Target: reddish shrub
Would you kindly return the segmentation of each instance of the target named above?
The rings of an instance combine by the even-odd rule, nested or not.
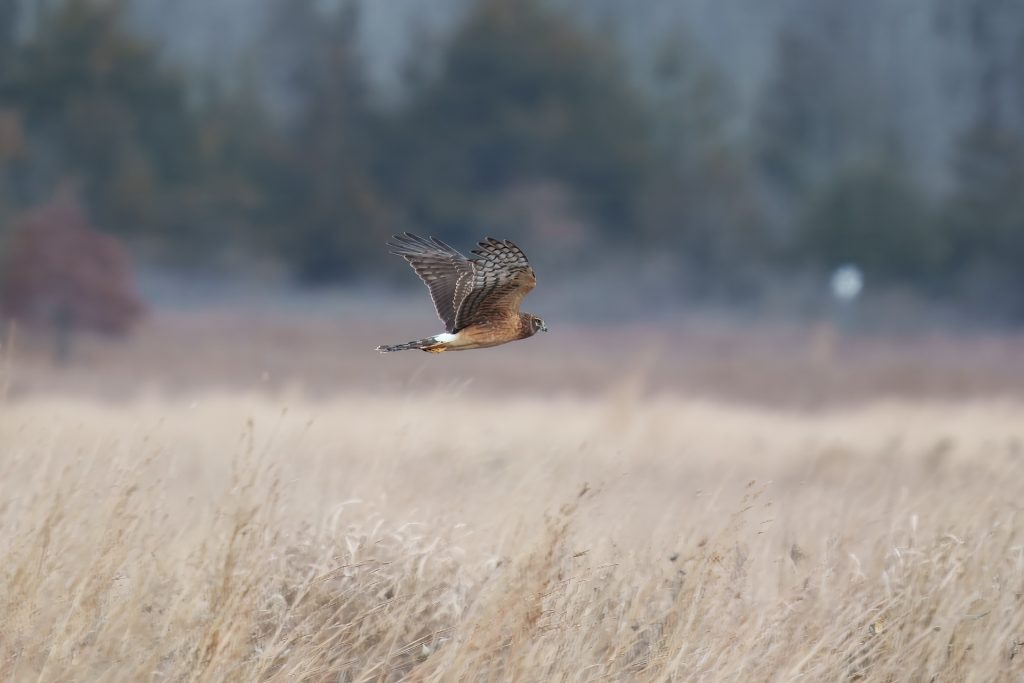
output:
[[[83,329],[114,335],[126,334],[143,313],[144,307],[137,293],[130,255],[117,239],[92,228],[74,189],[65,185],[46,204],[27,211],[17,218],[0,281],[0,315],[30,324],[55,325],[72,329]]]

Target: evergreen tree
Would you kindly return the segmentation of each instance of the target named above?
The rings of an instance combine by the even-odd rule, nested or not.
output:
[[[0,66],[9,65],[14,51],[17,29],[20,18],[20,0],[0,0]]]
[[[22,201],[28,203],[47,195],[64,177],[79,177],[100,224],[127,235],[168,237],[167,232],[184,229],[189,222],[176,220],[177,195],[196,174],[197,143],[181,77],[161,65],[154,48],[134,37],[122,27],[122,3],[67,0],[49,9],[28,41],[17,49],[10,65],[0,104],[18,110],[26,127],[27,149],[16,171]]]
[[[755,153],[774,225],[784,240],[786,228],[805,210],[806,204],[845,168],[872,163],[876,159],[886,159],[903,169],[901,138],[890,108],[891,101],[882,85],[886,76],[880,72],[869,39],[885,18],[879,8],[884,6],[884,0],[850,3],[843,0],[811,0],[778,32],[774,73],[765,84],[755,115],[754,138]]]
[[[688,286],[715,285],[742,277],[742,264],[761,260],[767,256],[764,231],[759,231],[748,159],[735,140],[734,125],[735,105],[721,74],[707,62],[685,33],[673,32],[656,50],[645,89],[651,110],[653,150],[658,172],[651,177],[644,194],[643,235],[649,242],[673,246],[699,276]]]
[[[957,188],[948,206],[946,223],[953,239],[952,266],[960,278],[960,285],[982,304],[998,309],[1007,309],[1024,316],[1024,192],[1024,139],[1015,132],[995,125],[986,125],[979,120],[959,142],[956,167]]]
[[[270,196],[271,222],[276,226],[272,241],[304,280],[314,282],[349,277],[365,268],[367,260],[379,255],[380,247],[393,226],[388,220],[390,212],[373,175],[375,155],[379,138],[375,114],[371,111],[364,69],[355,44],[359,17],[354,4],[345,4],[325,14],[312,7],[297,7],[290,3],[281,8],[289,12],[289,33],[302,41],[298,44],[291,43],[293,114],[285,132],[285,150],[277,168],[264,166],[264,187]]]
[[[1012,310],[1018,315],[1024,315],[1024,195],[1024,82],[1024,7],[1016,3],[997,2],[993,0],[972,0],[955,3],[949,10],[963,20],[954,24],[962,27],[961,37],[973,51],[976,114],[957,144],[954,169],[956,187],[946,212],[947,224],[953,238],[953,266],[962,286],[985,305]]]
[[[803,220],[797,243],[801,252],[812,261],[831,269],[848,262],[855,264],[870,278],[885,281],[924,285],[940,272],[948,255],[948,244],[940,224],[934,220],[925,197],[910,181],[906,172],[885,163],[858,165],[837,174],[811,203]]]
[[[482,208],[489,200],[517,184],[553,179],[567,186],[577,198],[583,212],[610,235],[619,236],[636,224],[639,192],[647,180],[651,162],[647,122],[636,92],[630,87],[611,53],[538,0],[479,0],[453,38],[441,62],[439,74],[414,95],[405,110],[393,122],[390,148],[384,155],[383,170],[396,194],[409,199],[409,219],[415,224],[463,239],[478,235]]]

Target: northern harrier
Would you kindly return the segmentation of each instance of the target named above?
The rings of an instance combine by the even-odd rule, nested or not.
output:
[[[392,346],[383,345],[376,348],[381,353],[413,349],[436,353],[448,350],[464,350],[489,347],[529,337],[548,328],[541,318],[518,311],[522,300],[536,285],[535,274],[524,253],[512,241],[487,238],[472,251],[474,258],[467,258],[446,243],[434,237],[424,238],[408,233],[394,237],[388,244],[394,254],[404,257],[427,286],[439,317],[445,326],[446,332],[415,341]]]

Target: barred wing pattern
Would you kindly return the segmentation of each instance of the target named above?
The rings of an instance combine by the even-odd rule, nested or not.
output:
[[[479,247],[471,252],[477,257],[472,260],[474,278],[472,287],[458,308],[455,325],[457,330],[474,324],[517,313],[522,300],[536,285],[535,274],[525,255],[519,247],[509,240],[498,240],[490,237],[479,243]]]
[[[449,245],[434,237],[424,238],[408,233],[395,236],[389,244],[393,253],[404,258],[428,287],[437,313],[448,333],[454,333],[471,325],[517,314],[522,300],[536,285],[535,274],[522,250],[511,241],[486,238],[473,251],[474,258],[468,259]]]
[[[393,241],[388,243],[392,253],[403,257],[411,266],[428,288],[437,313],[449,333],[455,332],[457,315],[461,304],[474,284],[474,266],[468,259],[449,245],[434,237],[424,238],[409,233],[393,236]]]

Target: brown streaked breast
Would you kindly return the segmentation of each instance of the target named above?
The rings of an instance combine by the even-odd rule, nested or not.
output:
[[[510,317],[494,319],[476,324],[463,329],[459,333],[475,344],[482,346],[491,346],[516,340],[522,338],[522,322],[515,318]]]

